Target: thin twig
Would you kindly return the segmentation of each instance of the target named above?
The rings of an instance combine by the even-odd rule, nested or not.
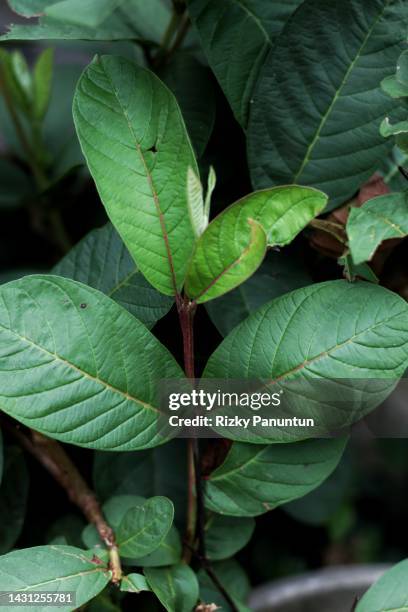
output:
[[[101,539],[108,548],[110,561],[110,568],[112,572],[112,580],[114,584],[119,583],[122,577],[122,571],[118,549],[113,531],[104,518],[98,501],[95,494],[89,487],[61,445],[57,442],[37,432],[31,431],[31,438],[5,420],[4,426],[20,443],[22,447],[35,457],[54,478],[66,492],[69,498],[82,512],[88,521],[95,526]]]

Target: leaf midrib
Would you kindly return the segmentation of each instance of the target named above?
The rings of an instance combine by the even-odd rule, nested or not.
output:
[[[110,84],[118,104],[122,112],[134,141],[135,146],[145,171],[146,178],[152,194],[158,217],[163,238],[165,245],[174,294],[178,294],[177,286],[177,282],[173,260],[169,242],[169,239],[165,222],[164,215],[161,209],[159,197],[140,145],[138,141],[129,117],[126,110],[121,103],[118,93],[108,73],[100,62],[100,64],[106,77]]]
[[[327,121],[341,93],[347,82],[349,77],[362,54],[378,22],[384,14],[391,0],[388,0],[374,21],[371,27],[368,31],[355,57],[351,63],[344,76],[339,87],[336,91],[332,101],[329,106],[326,112],[322,117],[313,139],[308,147],[304,158],[299,169],[293,178],[293,183],[297,183],[304,169],[309,161],[314,148]]]
[[[126,399],[137,404],[141,405],[145,408],[152,410],[155,412],[160,412],[154,406],[139,399],[113,386],[107,382],[86,372],[71,362],[57,354],[52,352],[36,343],[30,339],[0,324],[0,328],[17,337],[20,341],[25,342],[36,349],[52,357],[54,361],[60,362],[94,382],[103,386],[107,389],[122,396]]]

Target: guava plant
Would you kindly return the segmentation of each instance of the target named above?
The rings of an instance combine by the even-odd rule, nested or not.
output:
[[[381,89],[382,78],[387,84],[407,38],[407,2],[379,0],[335,2],[320,0],[284,3],[201,0],[162,2],[89,1],[10,0],[11,7],[28,18],[41,14],[38,22],[13,27],[2,40],[131,40],[145,53],[137,60],[115,54],[97,54],[81,75],[73,99],[73,118],[82,153],[110,222],[86,235],[49,273],[29,276],[0,285],[0,405],[5,415],[4,428],[56,478],[87,520],[80,544],[63,530],[47,545],[10,551],[0,558],[0,590],[23,594],[52,591],[76,592],[76,601],[66,609],[119,609],[137,605],[141,592],[151,592],[168,612],[247,609],[248,582],[233,556],[251,540],[255,517],[303,496],[319,486],[335,470],[347,443],[347,437],[288,440],[280,433],[225,431],[222,439],[177,441],[158,427],[161,381],[171,379],[263,379],[288,383],[299,380],[342,380],[345,395],[355,380],[381,380],[387,394],[408,366],[408,307],[404,299],[380,285],[369,263],[384,239],[405,237],[408,213],[405,193],[386,194],[351,209],[345,224],[330,220],[327,215],[349,201],[389,155],[393,143],[380,135],[380,122],[387,114],[401,115],[401,106]],[[202,162],[214,118],[194,116],[194,105],[180,109],[170,61],[179,52],[198,65],[203,52],[246,136],[248,159],[254,191],[231,198],[218,214],[213,212],[222,171]],[[47,50],[31,72],[20,54],[1,50],[1,89],[42,202],[62,174],[44,150],[42,136],[50,94],[52,55]],[[268,297],[270,255],[292,243],[304,229],[323,232],[338,243],[346,279],[292,284]],[[389,571],[356,605],[359,612],[404,608],[408,596],[406,560]],[[197,368],[194,340],[202,330],[194,323],[197,310],[205,307],[224,337],[202,371]],[[179,327],[172,330],[183,345],[183,365],[157,337],[153,326],[172,309],[178,312]],[[92,490],[60,442],[95,450]],[[303,408],[310,415],[325,409],[324,399],[315,398]],[[63,246],[67,244],[59,222],[52,214],[49,219]],[[357,413],[343,414],[337,425],[354,423]]]

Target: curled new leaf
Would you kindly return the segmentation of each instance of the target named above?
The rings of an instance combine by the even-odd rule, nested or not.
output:
[[[285,186],[252,193],[233,204],[216,217],[207,228],[198,241],[186,279],[186,293],[198,302],[204,302],[219,296],[239,285],[255,272],[264,257],[266,245],[263,240],[262,229],[266,236],[266,243],[271,246],[288,244],[307,224],[311,220],[323,210],[327,202],[327,197],[321,192],[311,188],[296,186]],[[252,229],[250,237],[248,223]]]

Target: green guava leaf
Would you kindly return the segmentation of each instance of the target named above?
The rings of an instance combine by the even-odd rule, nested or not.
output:
[[[147,3],[143,0],[136,0],[124,3],[101,21],[94,27],[87,25],[82,21],[82,25],[78,23],[69,23],[44,15],[46,7],[51,13],[58,0],[10,0],[15,11],[27,16],[42,15],[37,22],[33,22],[28,25],[20,24],[12,25],[7,33],[0,37],[0,40],[88,40],[92,41],[105,40],[149,40],[155,43],[159,42],[168,23],[171,13],[169,3],[165,0],[151,0]],[[77,21],[73,13],[73,19]],[[100,20],[97,14],[96,19]],[[98,0],[98,4],[102,3]]]
[[[255,273],[246,281],[234,290],[222,296],[215,301],[211,301],[206,304],[207,311],[212,321],[222,336],[227,336],[237,325],[262,306],[273,299],[292,290],[311,284],[312,280],[305,268],[303,260],[284,250],[280,252],[269,251],[264,261]]]
[[[188,0],[187,4],[193,23],[197,30],[209,62],[231,106],[235,116],[241,125],[245,128],[251,97],[262,65],[277,36],[290,16],[299,5],[302,0],[269,1],[271,0],[223,0]]]
[[[208,479],[206,489],[206,506],[216,512],[230,516],[257,516],[289,501],[303,496],[317,487],[331,474],[340,460],[346,443],[344,438],[337,439],[319,439],[287,444],[276,444],[265,446],[235,442],[222,465],[213,472]]]
[[[88,285],[103,292],[117,302],[150,328],[169,311],[173,303],[172,299],[160,293],[150,285],[139,271],[123,242],[111,223],[92,231],[86,236],[53,268],[53,274],[73,279]]]
[[[227,221],[227,226],[215,220],[200,237],[187,275],[185,289],[187,295],[198,303],[202,303],[215,298],[238,286],[256,271],[264,258],[267,246],[266,234],[262,226],[257,222],[250,218],[246,220],[247,228],[235,226]]]
[[[0,554],[4,554],[13,548],[22,531],[26,513],[29,485],[29,476],[23,453],[19,447],[13,446],[5,446],[4,470],[0,488]]]
[[[125,592],[138,593],[142,591],[149,591],[151,590],[148,585],[145,577],[141,574],[136,573],[132,573],[125,576],[122,580],[120,586],[120,590]]]
[[[186,293],[198,302],[205,302],[225,293],[243,282],[257,270],[264,256],[265,246],[262,240],[262,234],[254,222],[262,227],[267,237],[267,241],[270,246],[282,246],[288,244],[307,224],[313,218],[323,210],[327,202],[326,194],[310,188],[295,186],[287,186],[252,193],[227,208],[213,220],[198,240],[186,280]]]
[[[408,559],[405,559],[388,570],[363,596],[357,605],[356,612],[382,612],[386,610],[390,612],[404,612],[408,611]]]
[[[90,600],[103,590],[110,580],[110,572],[104,564],[92,561],[92,553],[70,546],[64,546],[50,545],[18,550],[1,557],[0,562],[0,591],[24,592],[37,591],[43,592],[52,591],[74,591],[76,595],[75,605],[63,606],[67,611],[75,610]],[[62,608],[53,606],[40,606],[35,608],[40,612],[56,612]]]
[[[125,558],[124,561],[128,566],[147,567],[159,567],[171,565],[179,562],[181,557],[181,540],[177,529],[172,525],[167,533],[151,553],[135,558]],[[128,512],[137,509],[147,501],[144,497],[137,495],[118,495],[107,500],[103,505],[102,509],[105,517],[115,532],[118,531]],[[88,548],[101,547],[103,546],[96,529],[93,525],[89,525],[82,531],[82,539],[84,543]]]
[[[67,23],[78,25],[84,25],[93,28],[95,28],[112,14],[117,7],[125,1],[123,0],[87,0],[87,3],[82,0],[61,0],[46,7],[44,11],[46,15],[54,19]]]
[[[8,0],[8,5],[9,3],[11,9],[17,13],[25,17],[32,17],[37,16],[42,14],[46,8],[51,6],[52,4],[56,4],[59,0]]]
[[[165,609],[169,612],[191,612],[197,602],[199,594],[199,588],[197,579],[195,574],[191,568],[183,563],[166,568],[157,569],[149,568],[145,568],[144,572],[149,586],[158,598]]]
[[[145,556],[154,551],[162,543],[169,531],[172,525],[174,514],[174,507],[171,501],[167,498],[157,496],[149,499],[141,505],[132,508],[128,510],[120,523],[116,533],[116,538],[120,553],[122,556],[135,558]]]
[[[208,559],[218,561],[232,557],[250,541],[255,527],[255,521],[251,518],[236,518],[226,517],[219,514],[211,513],[208,517],[205,524],[206,544],[206,551]]]
[[[351,254],[355,264],[360,264],[371,259],[377,249],[384,240],[395,238],[404,238],[408,233],[408,193],[392,193],[370,199],[359,208],[351,207],[347,223],[347,232]]]
[[[0,287],[0,404],[3,410],[21,422],[52,437],[81,446],[109,450],[135,450],[158,445],[165,441],[157,426],[158,400],[157,380],[183,376],[182,371],[170,354],[141,323],[120,306],[100,292],[77,282],[59,277],[37,275],[11,282]]]
[[[302,288],[280,297],[267,304],[234,329],[211,356],[203,374],[203,378],[262,380],[267,386],[269,392],[284,390],[284,396],[290,403],[291,414],[303,418],[314,418],[316,427],[321,425],[321,434],[349,426],[379,405],[395,387],[396,380],[402,376],[407,366],[408,356],[408,307],[406,302],[396,294],[373,284],[364,282],[330,281]],[[232,439],[256,443],[292,441],[310,437],[307,429],[261,428],[250,424],[248,428],[218,427],[216,431]]]
[[[396,108],[396,103],[382,91],[380,85],[381,80],[395,71],[396,60],[405,46],[408,15],[408,7],[404,0],[368,0],[362,4],[359,0],[344,0],[340,12],[335,2],[322,2],[318,0],[305,0],[287,23],[262,68],[251,108],[248,129],[248,156],[253,185],[258,189],[272,185],[297,183],[311,185],[325,191],[330,196],[330,208],[349,200],[376,169],[379,159],[386,155],[392,145],[379,135],[380,120]]]
[[[187,175],[189,166],[198,174],[198,168],[180,111],[174,96],[154,74],[135,65],[127,59],[111,56],[103,56],[95,59],[82,75],[74,99],[74,119],[83,152],[107,212],[141,271],[150,283],[164,294],[173,295],[182,287],[194,245],[194,235],[188,211],[187,196]]]

